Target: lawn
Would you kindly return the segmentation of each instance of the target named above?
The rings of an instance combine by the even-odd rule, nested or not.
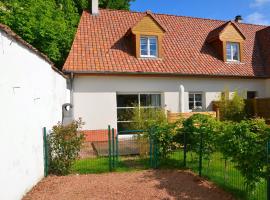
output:
[[[99,157],[97,158],[89,158],[78,160],[73,164],[72,169],[72,173],[85,174],[90,174],[105,173],[110,171],[109,168],[109,161],[108,157]],[[149,169],[149,166],[148,159],[139,157],[140,156],[126,156],[124,157],[120,157],[118,161],[114,170],[112,171],[121,172],[135,171],[140,170]]]

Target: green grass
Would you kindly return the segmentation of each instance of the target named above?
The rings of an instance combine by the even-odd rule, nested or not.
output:
[[[110,172],[109,169],[109,161],[108,157],[100,157],[96,158],[88,158],[75,161],[71,169],[72,173],[85,174],[89,174],[93,173],[94,174],[105,173]],[[137,171],[138,170],[149,169],[149,164],[148,166],[149,161],[148,159],[139,157],[140,156],[129,156],[125,157],[120,157],[116,167],[114,171],[119,172]]]

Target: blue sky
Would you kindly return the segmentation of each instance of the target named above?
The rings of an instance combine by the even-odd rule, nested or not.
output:
[[[131,10],[138,11],[143,11],[150,10],[155,13],[175,14],[176,15],[189,16],[207,18],[215,19],[228,20],[234,19],[235,15],[242,15],[244,19],[244,22],[249,23],[257,24],[270,25],[270,0],[134,0],[136,1],[131,3]]]

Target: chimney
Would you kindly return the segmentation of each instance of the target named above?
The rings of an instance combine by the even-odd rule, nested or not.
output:
[[[240,23],[244,20],[243,19],[241,15],[237,15],[235,18],[235,22]]]
[[[98,0],[91,0],[92,15],[93,15],[97,16],[99,13],[99,7]]]

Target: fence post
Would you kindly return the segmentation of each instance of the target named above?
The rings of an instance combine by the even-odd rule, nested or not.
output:
[[[44,176],[47,177],[48,175],[48,149],[47,138],[47,134],[46,127],[43,127],[43,138],[44,154]]]
[[[116,168],[118,164],[119,151],[118,146],[119,143],[118,140],[118,132],[116,135]]]
[[[114,170],[115,166],[115,140],[114,136],[115,136],[114,132],[114,128],[112,128],[112,167]]]
[[[186,166],[186,161],[187,147],[186,134],[186,132],[184,132],[184,163],[183,164],[185,168]]]
[[[153,154],[152,156],[153,153],[152,140],[151,134],[149,137],[150,146],[149,144],[149,150],[150,162],[150,166],[152,169],[153,165]]]
[[[202,174],[202,161],[203,147],[203,135],[204,134],[200,133],[200,143],[199,158],[199,175],[201,178]]]
[[[270,165],[269,167],[270,163],[270,158],[269,160],[270,152],[270,141],[268,141],[267,144],[267,200],[270,200],[270,175],[269,177],[270,169]]]
[[[112,171],[112,167],[111,156],[111,128],[109,124],[108,129],[108,146],[109,160],[109,171]]]

